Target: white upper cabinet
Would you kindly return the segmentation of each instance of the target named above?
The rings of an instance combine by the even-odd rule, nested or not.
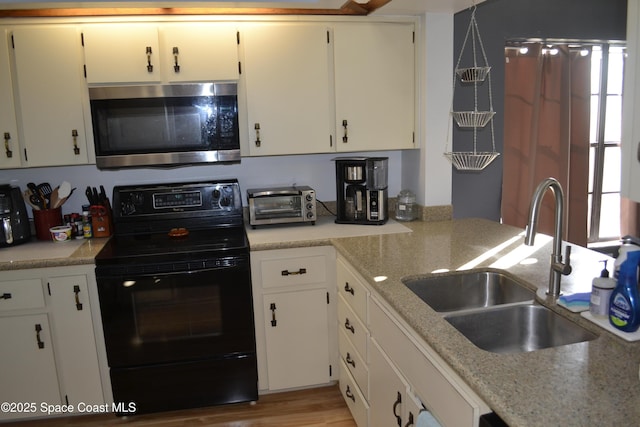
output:
[[[145,83],[160,82],[160,63],[161,57],[159,45],[157,24],[98,24],[84,27],[82,33],[84,48],[87,81],[89,84],[96,83]]]
[[[238,45],[236,24],[230,23],[191,23],[187,24],[168,24],[160,28],[160,46],[162,53],[163,67],[162,69],[167,81],[172,82],[237,80],[239,78]]]
[[[332,92],[330,66],[330,40],[327,26],[322,24],[266,23],[245,26],[240,35],[241,48],[245,51],[242,71],[246,83],[249,136],[249,155],[269,155],[318,153],[334,151],[332,144],[333,121],[332,116]]]
[[[1,136],[4,144],[0,148],[0,168],[12,168],[20,166],[20,155],[18,145],[18,138],[17,125],[14,107],[14,101],[12,89],[9,54],[9,41],[6,29],[0,29],[0,101],[0,132],[0,138]]]
[[[640,78],[637,74],[640,70],[640,0],[629,0],[627,18],[627,59],[625,63],[624,94],[623,101],[622,154],[622,195],[636,202],[640,202],[640,119]]]
[[[235,80],[239,78],[237,32],[233,23],[170,23],[166,24],[104,24],[88,25],[82,28],[87,79],[88,84],[115,83],[148,83]]]
[[[16,110],[18,115],[24,149],[24,165],[28,167],[84,164],[88,163],[90,157],[87,151],[87,134],[85,130],[84,109],[86,98],[86,87],[82,73],[80,34],[76,27],[60,25],[45,26],[41,25],[16,28],[12,30],[16,72],[15,77],[18,97]]]
[[[337,23],[334,28],[335,81],[337,151],[381,150],[414,148],[415,110],[415,58],[414,23]]]

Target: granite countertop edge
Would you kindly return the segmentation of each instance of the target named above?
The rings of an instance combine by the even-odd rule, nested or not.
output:
[[[482,268],[495,268],[514,275],[533,290],[545,287],[548,280],[551,242],[549,237],[523,256],[522,229],[474,218],[431,222],[419,221],[403,223],[412,232],[346,237],[329,236],[317,239],[288,241],[271,241],[250,245],[251,251],[332,245],[363,277],[379,297],[385,300],[417,334],[430,347],[495,411],[512,427],[560,425],[567,426],[597,425],[602,423],[634,425],[640,417],[640,383],[637,378],[640,361],[640,342],[628,342],[594,325],[579,315],[559,307],[549,298],[537,301],[597,334],[598,338],[592,341],[520,354],[497,354],[478,349],[452,327],[446,320],[413,294],[401,281],[403,276],[429,274],[441,270],[449,271]],[[7,262],[0,263],[0,271],[90,264],[108,239],[92,239],[83,244],[68,257]],[[575,272],[562,278],[564,292],[584,292],[590,289],[592,279],[602,269],[599,261],[608,257],[574,245],[572,257]],[[514,254],[537,260],[534,264],[523,263],[499,264]],[[386,276],[387,280],[380,282],[373,280],[378,276]]]

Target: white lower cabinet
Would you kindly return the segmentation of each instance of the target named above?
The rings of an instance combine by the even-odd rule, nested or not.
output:
[[[347,261],[339,256],[337,260],[337,285],[340,296],[338,306],[339,351],[341,356],[340,389],[358,427],[384,427],[397,426],[406,427],[416,425],[419,412],[428,409],[443,427],[478,427],[479,416],[490,411],[488,407],[446,364],[429,346],[416,336],[415,332],[401,320],[399,316],[379,298]]]
[[[41,314],[18,315],[0,318],[0,335],[2,342],[0,349],[0,359],[2,363],[0,370],[0,402],[6,402],[11,406],[0,411],[0,420],[32,417],[39,415],[40,403],[45,402],[51,404],[61,404],[61,401],[48,316],[45,312]]]
[[[264,321],[269,388],[273,390],[329,383],[330,378],[329,341],[327,299],[325,288],[289,292],[264,294]]]
[[[335,250],[329,246],[320,247],[255,251],[251,253],[251,262],[254,306],[256,326],[256,345],[258,363],[259,391],[273,391],[321,385],[331,382],[337,374],[337,339],[333,321],[336,317],[335,268]]]
[[[90,301],[89,294],[96,285],[92,265],[67,267],[7,271],[3,272],[0,285],[0,339],[3,344],[0,348],[0,384],[0,401],[16,406],[0,412],[0,420],[41,417],[48,414],[42,409],[53,404],[57,408],[52,415],[61,415],[60,405],[105,404],[105,390],[111,386],[103,381],[105,373],[99,362],[99,353],[105,349],[97,344],[94,327],[94,317],[97,304]]]

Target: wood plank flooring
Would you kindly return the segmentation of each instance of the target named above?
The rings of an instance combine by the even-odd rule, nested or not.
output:
[[[91,427],[114,426],[140,427],[151,426],[171,427],[186,426],[229,427],[357,427],[341,395],[338,385],[298,391],[262,395],[255,405],[245,403],[141,415],[129,417],[117,417],[112,414],[106,414],[65,417],[52,419],[9,423],[2,426],[31,427]]]

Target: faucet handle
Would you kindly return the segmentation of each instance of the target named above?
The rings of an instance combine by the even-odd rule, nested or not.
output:
[[[572,272],[572,268],[570,264],[571,250],[572,249],[571,245],[566,245],[565,252],[565,256],[566,260],[562,263],[562,268],[561,273],[564,275],[568,275]]]

